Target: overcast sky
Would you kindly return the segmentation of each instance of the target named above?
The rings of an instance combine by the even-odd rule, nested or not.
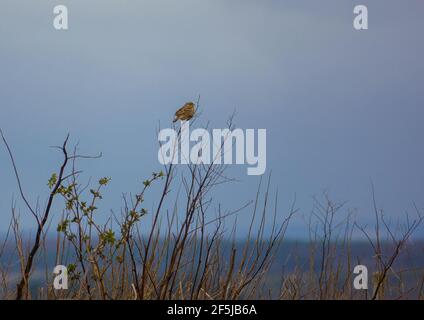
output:
[[[26,192],[33,203],[40,197],[42,204],[47,192],[46,182],[61,158],[50,146],[60,144],[67,132],[71,133],[72,144],[78,142],[82,153],[95,154],[103,151],[103,158],[82,163],[86,177],[112,176],[104,206],[119,211],[122,192],[135,192],[141,181],[153,171],[161,169],[157,159],[157,128],[170,126],[173,114],[180,105],[201,95],[202,116],[199,121],[213,128],[224,128],[228,116],[236,109],[235,125],[239,128],[267,128],[267,175],[272,170],[273,186],[280,191],[279,208],[287,209],[295,194],[302,214],[308,215],[312,205],[312,197],[326,189],[335,200],[348,202],[346,207],[356,209],[361,222],[370,224],[372,213],[371,181],[375,187],[378,206],[394,219],[402,217],[405,211],[413,213],[413,204],[424,208],[423,90],[424,78],[423,1],[355,1],[325,0],[318,1],[190,0],[119,1],[97,0],[47,1],[1,0],[0,5],[0,125],[13,148]],[[246,176],[246,166],[229,170],[240,182],[217,189],[217,197],[227,208],[236,208],[254,197],[259,177]],[[19,195],[11,166],[3,145],[0,151],[0,230],[4,230],[10,218],[10,203]],[[369,10],[369,31],[353,30],[353,6],[366,3]],[[66,4],[69,11],[69,31],[58,31],[53,28],[53,6]],[[302,238],[307,235],[303,219],[297,219],[290,232],[290,236]],[[22,203],[18,202],[24,229],[33,224]]]

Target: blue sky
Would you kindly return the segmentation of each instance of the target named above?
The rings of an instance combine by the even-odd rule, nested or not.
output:
[[[46,182],[61,155],[48,146],[60,144],[69,131],[73,143],[79,142],[81,152],[91,154],[103,153],[102,159],[82,163],[86,177],[112,176],[112,180],[104,207],[119,210],[122,192],[134,192],[146,176],[158,169],[156,131],[159,125],[168,126],[176,109],[185,102],[201,96],[202,121],[214,128],[223,128],[228,117],[235,108],[237,128],[267,128],[267,174],[272,170],[272,179],[280,194],[280,208],[287,209],[295,194],[302,214],[309,215],[313,196],[326,190],[338,201],[348,201],[347,207],[357,209],[358,219],[364,223],[372,222],[371,180],[375,186],[378,204],[390,217],[399,218],[407,211],[413,213],[413,202],[423,209],[424,172],[423,127],[424,45],[422,39],[424,3],[420,0],[398,1],[267,1],[242,0],[178,1],[47,1],[1,0],[0,5],[0,125],[13,148],[26,192],[33,203],[47,194]],[[247,176],[245,166],[229,170],[241,182],[218,189],[215,197],[228,208],[236,208],[254,197],[259,178]],[[7,227],[12,199],[18,197],[17,188],[7,156],[3,147],[0,152],[0,231]],[[353,6],[366,3],[369,10],[369,31],[355,31],[352,26]],[[53,6],[64,3],[69,8],[69,31],[58,31],[53,28]],[[294,223],[289,235],[302,238],[307,234],[304,222],[300,217]],[[22,204],[18,201],[24,229],[33,225]]]

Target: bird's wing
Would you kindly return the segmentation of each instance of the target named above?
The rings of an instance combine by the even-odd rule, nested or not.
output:
[[[185,104],[184,106],[180,108],[176,111],[175,116],[178,116],[176,117],[183,115],[187,106]]]

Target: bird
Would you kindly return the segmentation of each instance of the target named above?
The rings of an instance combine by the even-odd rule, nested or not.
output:
[[[190,120],[194,115],[196,111],[195,104],[192,102],[187,102],[181,108],[176,111],[174,120],[172,121],[175,122],[178,120],[187,121],[185,120]]]

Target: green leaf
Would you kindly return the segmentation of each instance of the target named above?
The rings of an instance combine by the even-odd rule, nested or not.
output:
[[[60,222],[57,227],[57,231],[60,232],[66,232],[67,228],[69,224],[69,220],[64,220]]]
[[[99,184],[102,185],[106,185],[110,182],[111,178],[107,177],[103,177],[105,178],[101,178],[99,181]]]
[[[50,189],[52,189],[57,182],[57,174],[55,173],[54,172],[48,181],[48,184],[47,184]]]
[[[147,187],[152,183],[148,180],[145,180],[143,183],[145,187]]]
[[[116,239],[115,238],[115,234],[110,228],[109,230],[104,232],[100,235],[102,241],[103,240],[105,242],[113,245],[114,244]]]

